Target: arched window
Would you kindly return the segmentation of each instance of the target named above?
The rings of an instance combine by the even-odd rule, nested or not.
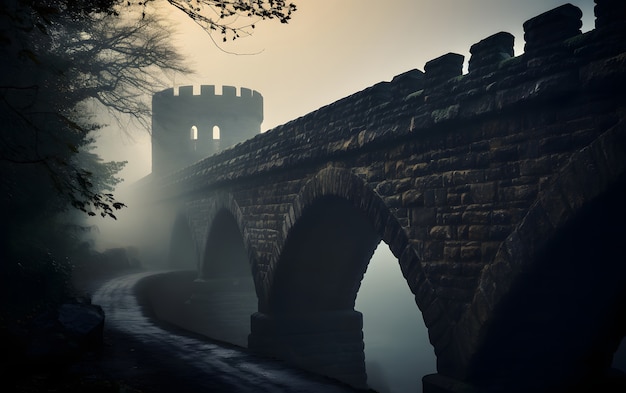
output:
[[[197,140],[198,138],[198,129],[195,125],[191,127],[190,132],[190,139],[193,140]]]
[[[213,140],[219,140],[220,138],[220,129],[217,125],[213,127]]]

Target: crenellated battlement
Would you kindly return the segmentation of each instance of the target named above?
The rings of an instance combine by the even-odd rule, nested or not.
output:
[[[257,112],[260,108],[262,113],[263,97],[258,91],[243,87],[239,88],[227,85],[221,86],[221,94],[216,93],[216,85],[201,85],[197,86],[191,85],[187,85],[176,88],[169,88],[159,92],[153,96],[160,100],[167,100],[174,102],[191,98],[198,100],[208,100],[216,102],[224,100],[226,104],[234,104],[248,106],[251,111]]]
[[[223,86],[219,95],[214,85],[202,85],[200,86],[181,86],[176,89],[170,88],[154,94],[152,101],[153,115],[153,172],[166,173],[183,167],[259,134],[263,116],[263,97],[259,92],[246,88],[237,89],[233,86]]]
[[[258,91],[243,87],[239,88],[227,85],[221,86],[222,90],[221,94],[216,94],[216,85],[201,85],[197,86],[193,85],[188,85],[184,86],[180,86],[177,88],[169,88],[155,94],[166,97],[168,96],[172,97],[183,96],[181,97],[193,96],[200,96],[205,97],[209,96],[224,97],[238,97],[244,99],[251,99],[258,100],[263,98],[261,94]]]

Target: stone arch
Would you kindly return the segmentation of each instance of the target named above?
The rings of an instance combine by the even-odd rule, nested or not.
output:
[[[194,282],[189,305],[193,308],[199,328],[199,332],[214,339],[245,347],[250,330],[250,316],[258,310],[258,298],[252,271],[254,256],[240,208],[231,194],[217,194],[205,206],[206,214],[203,250],[199,268],[199,277]]]
[[[269,312],[273,314],[295,314],[303,311],[316,313],[321,312],[353,309],[358,289],[370,259],[381,238],[369,224],[368,219],[348,201],[332,194],[318,198],[308,207],[290,231],[280,255],[269,297]]]
[[[328,167],[311,176],[301,188],[287,213],[276,244],[276,253],[268,271],[266,297],[260,305],[260,312],[253,315],[250,347],[272,356],[279,357],[306,369],[341,380],[357,388],[365,388],[366,380],[363,346],[363,315],[354,309],[354,302],[366,268],[377,245],[383,240],[398,259],[401,270],[419,304],[425,301],[432,291],[431,285],[422,272],[421,265],[404,230],[380,197],[361,179],[348,169]],[[431,321],[443,318],[441,314],[429,314]],[[427,311],[431,305],[422,303]]]
[[[588,231],[602,231],[603,227],[587,229],[586,226],[598,224],[598,214],[616,215],[623,220],[626,215],[622,202],[626,196],[626,125],[620,123],[604,133],[587,147],[572,155],[566,166],[550,180],[522,221],[501,246],[492,263],[484,268],[471,305],[455,328],[456,352],[449,354],[448,368],[439,372],[481,383],[494,378],[494,356],[509,338],[503,337],[507,328],[517,334],[524,324],[512,328],[503,312],[518,305],[523,295],[529,303],[532,296],[541,299],[536,293],[539,283],[549,274],[555,275],[553,281],[543,286],[549,290],[545,295],[546,305],[555,297],[562,296],[561,290],[573,295],[575,289],[568,281],[582,282],[588,279],[591,287],[605,291],[620,286],[626,289],[626,266],[603,265],[612,269],[608,275],[596,274],[592,266],[581,266],[579,254],[585,254],[584,241],[576,231],[583,227],[593,239],[598,239],[598,233]],[[620,335],[626,334],[626,320],[617,316],[617,307],[626,307],[626,293],[615,294],[619,302],[605,311],[611,315],[597,314],[598,318],[611,318],[620,326],[618,331],[599,334]],[[546,384],[565,383],[568,371],[574,371],[577,378],[583,378],[584,370],[563,370],[559,369],[544,377]],[[579,334],[590,334],[589,340],[605,340],[595,346],[602,351],[615,344],[615,337],[599,338],[591,327]],[[554,253],[568,241],[573,243],[574,253],[563,252],[573,261],[569,266],[560,264],[561,257]],[[599,359],[606,363],[606,353],[589,353],[589,345],[570,354],[570,358],[584,354],[590,359]],[[551,353],[544,364],[548,368],[559,362]],[[510,369],[502,371],[501,382],[511,379]],[[537,311],[549,320],[548,310],[545,305]],[[603,288],[601,280],[610,280],[612,288]],[[531,344],[524,347],[525,355],[536,348]],[[573,317],[569,314],[555,317],[554,321]],[[624,236],[624,226],[619,224],[618,235]],[[491,367],[490,376],[486,377],[483,367]],[[605,230],[600,235],[616,236]],[[572,276],[568,269],[580,269]],[[540,379],[525,375],[526,380]],[[572,364],[573,368],[580,366],[581,362]],[[535,323],[540,323],[540,317],[536,317]],[[532,372],[546,371],[538,368]],[[612,214],[609,208],[616,208]],[[558,267],[564,267],[559,273]]]
[[[207,208],[206,219],[206,226],[201,253],[202,257],[200,261],[199,273],[202,278],[205,273],[211,274],[212,271],[220,276],[229,272],[222,270],[227,268],[221,265],[222,261],[218,260],[219,256],[229,252],[228,246],[243,247],[244,250],[234,251],[242,255],[235,255],[236,258],[246,257],[250,269],[257,264],[254,251],[251,245],[250,240],[243,216],[238,204],[231,193],[227,193],[215,195]],[[222,248],[217,254],[213,254],[214,250],[209,250],[213,246],[217,246]],[[235,236],[239,239],[234,239],[228,236]],[[226,232],[223,230],[226,225]]]
[[[346,204],[363,213],[365,218],[379,238],[376,244],[381,240],[388,244],[394,256],[398,258],[401,271],[407,282],[411,291],[415,295],[417,304],[424,314],[427,326],[432,325],[436,319],[434,315],[427,314],[433,304],[435,299],[432,285],[423,272],[417,253],[409,243],[406,233],[384,202],[365,182],[348,169],[328,167],[321,170],[309,179],[302,187],[285,217],[281,233],[277,241],[276,254],[270,262],[266,285],[266,297],[263,307],[267,307],[271,290],[275,279],[279,256],[283,253],[289,235],[296,224],[306,214],[306,209],[325,198],[334,198],[343,200]]]

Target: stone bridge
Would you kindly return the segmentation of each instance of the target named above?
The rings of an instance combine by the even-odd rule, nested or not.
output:
[[[424,391],[566,391],[609,383],[612,357],[626,331],[626,229],[626,7],[623,1],[596,0],[596,29],[581,34],[581,10],[568,4],[524,22],[525,54],[513,56],[513,35],[501,32],[472,45],[468,74],[462,74],[463,56],[450,53],[426,63],[423,72],[415,69],[373,86],[169,175],[151,179],[152,207],[174,210],[171,255],[199,269],[201,279],[214,285],[204,293],[229,293],[231,297],[252,299],[249,347],[360,386],[364,385],[362,318],[353,306],[370,257],[381,240],[389,245],[424,320],[437,357],[438,374],[424,377]]]

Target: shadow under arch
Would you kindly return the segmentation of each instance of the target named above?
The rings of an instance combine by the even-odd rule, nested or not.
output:
[[[424,273],[416,252],[410,244],[406,233],[384,202],[366,183],[348,169],[331,167],[326,167],[310,178],[302,187],[285,217],[281,233],[277,240],[276,254],[269,264],[266,282],[260,302],[260,312],[270,312],[270,298],[276,278],[276,273],[288,241],[294,227],[310,207],[325,199],[341,199],[345,205],[355,209],[365,220],[381,240],[388,244],[391,251],[398,260],[402,274],[415,297],[418,308],[426,313],[435,300],[435,296],[433,286]],[[426,320],[427,325],[434,324],[435,319]]]
[[[339,379],[359,388],[366,388],[366,378],[363,347],[363,321],[361,313],[354,310],[356,296],[368,264],[378,244],[383,240],[388,244],[395,257],[399,259],[402,272],[413,294],[423,285],[430,285],[422,274],[420,265],[403,229],[381,199],[363,181],[346,169],[325,168],[312,177],[302,188],[286,217],[283,229],[283,239],[278,246],[280,253],[275,263],[270,265],[270,281],[266,301],[261,311],[253,316],[250,347],[291,362],[304,368]]]
[[[198,249],[186,215],[181,213],[176,216],[171,232],[168,258],[167,262],[170,269],[181,270],[197,270],[199,266]]]
[[[587,392],[591,391],[614,392],[626,392],[626,374],[611,370],[613,356],[626,332],[626,261],[624,251],[626,236],[626,176],[622,182],[584,206],[566,226],[537,251],[535,264],[522,272],[502,301],[494,308],[492,317],[484,333],[482,344],[470,363],[470,378],[474,384],[492,389],[496,387],[508,392]]]
[[[232,196],[226,196],[214,203],[207,233],[202,262],[199,271],[199,278],[194,281],[193,293],[188,303],[193,307],[198,317],[198,332],[215,339],[244,347],[247,347],[250,330],[250,316],[258,310],[258,299],[252,273],[252,268],[249,247],[246,242],[246,233],[242,223],[241,214]]]
[[[620,123],[604,133],[587,147],[573,155],[566,166],[550,180],[518,227],[502,245],[493,262],[484,269],[471,306],[456,326],[456,341],[466,341],[465,352],[456,353],[458,363],[446,371],[483,388],[507,391],[587,391],[592,383],[595,392],[602,384],[616,382],[624,389],[623,379],[605,379],[614,352],[626,331],[626,265],[624,261],[623,243],[626,238],[626,137],[626,124]]]
[[[251,264],[241,231],[232,213],[223,207],[216,214],[211,222],[205,247],[204,257],[200,277],[204,279],[225,279],[227,278],[235,280],[239,277],[252,279],[251,272]]]
[[[367,218],[348,201],[336,196],[324,196],[308,207],[291,230],[281,254],[275,273],[269,299],[269,310],[271,314],[291,314],[303,312],[317,312],[353,309],[357,293],[368,263],[381,237],[374,229]]]

